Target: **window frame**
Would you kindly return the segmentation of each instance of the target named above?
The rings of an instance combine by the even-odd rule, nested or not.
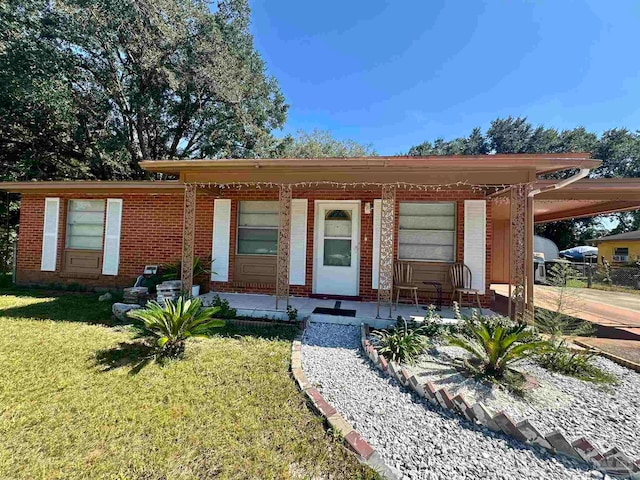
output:
[[[458,200],[439,200],[435,201],[415,200],[409,200],[407,201],[398,201],[397,230],[398,239],[397,244],[397,252],[396,257],[398,261],[409,262],[435,264],[453,264],[457,262],[457,250],[459,226],[458,223]],[[453,239],[452,252],[453,250],[453,256],[452,260],[439,260],[417,259],[405,259],[400,256],[400,205],[404,203],[405,204],[453,204],[454,210],[453,216],[454,220]],[[444,232],[449,232],[449,230],[438,230]]]
[[[255,226],[240,226],[241,210],[241,204],[244,202],[256,203],[258,202],[265,203],[267,202],[279,204],[278,200],[238,200],[237,203],[235,247],[235,256],[252,257],[269,257],[273,258],[277,257],[278,234],[276,237],[276,254],[266,253],[239,253],[240,230],[243,229],[274,230],[279,231],[279,224],[275,227]],[[279,207],[278,209],[278,217],[279,215]]]
[[[103,252],[104,249],[107,207],[107,200],[98,198],[74,198],[72,199],[68,199],[66,203],[66,214],[64,226],[65,230],[64,250],[91,252]],[[99,248],[80,248],[69,246],[70,230],[71,206],[74,201],[83,201],[102,202],[103,204],[102,228],[101,239],[101,244]]]

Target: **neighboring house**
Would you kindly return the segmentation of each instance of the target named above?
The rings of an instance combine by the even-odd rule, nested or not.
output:
[[[611,263],[625,263],[640,260],[640,230],[602,237],[588,241],[598,247],[598,255],[600,259],[604,259]]]
[[[525,261],[532,254],[526,232],[533,232],[533,210],[527,194],[539,175],[600,165],[586,154],[536,155],[439,156],[296,159],[257,159],[146,161],[140,165],[147,170],[177,177],[176,181],[107,182],[85,181],[4,183],[0,189],[21,194],[21,203],[16,280],[19,284],[76,283],[97,287],[121,287],[132,285],[145,265],[183,260],[183,282],[190,287],[192,279],[190,267],[193,256],[214,258],[210,287],[215,291],[275,294],[279,299],[296,295],[389,300],[394,262],[407,261],[414,266],[414,281],[425,290],[424,280],[441,282],[446,293],[450,291],[448,272],[454,262],[465,262],[473,274],[473,287],[481,291],[482,305],[489,305],[492,262],[499,254],[502,264],[511,262],[510,277],[515,285],[523,285],[532,270]],[[511,223],[500,225],[501,243],[496,244],[494,215]],[[515,207],[504,217],[505,200]]]

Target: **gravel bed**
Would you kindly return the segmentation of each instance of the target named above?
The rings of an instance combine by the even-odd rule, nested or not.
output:
[[[379,453],[387,465],[396,471],[400,478],[437,480],[442,479],[566,479],[609,478],[596,470],[592,470],[586,465],[564,457],[554,457],[541,448],[528,446],[507,437],[466,421],[457,416],[433,406],[401,386],[394,380],[381,375],[360,352],[359,327],[313,323],[305,331],[302,349],[302,365],[306,375],[322,394],[344,417]]]
[[[524,361],[516,365],[518,369],[533,377],[539,385],[535,388],[527,390],[525,398],[519,398],[495,386],[477,381],[461,374],[446,363],[447,357],[466,356],[467,352],[456,346],[435,346],[413,366],[407,366],[408,371],[424,381],[429,380],[440,387],[445,387],[453,394],[461,393],[471,402],[480,401],[496,412],[504,409],[516,422],[525,418],[533,420],[545,433],[559,427],[573,438],[584,436],[593,441],[605,450],[614,445],[635,459],[640,459],[640,374],[599,356],[593,359],[594,363],[607,372],[615,375],[619,380],[618,385],[600,385],[547,371],[531,361]]]

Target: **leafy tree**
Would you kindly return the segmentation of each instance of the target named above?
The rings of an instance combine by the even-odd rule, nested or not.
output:
[[[371,144],[360,144],[350,139],[344,140],[338,140],[333,137],[329,131],[314,130],[310,132],[298,131],[295,136],[286,136],[272,153],[272,156],[283,158],[311,158],[334,157],[360,157],[377,155]]]
[[[462,137],[447,141],[441,138],[432,142],[426,141],[409,149],[409,155],[445,155],[499,153],[538,153],[591,152],[593,157],[603,161],[603,165],[592,172],[593,177],[640,177],[640,132],[632,132],[623,128],[617,128],[606,131],[600,136],[581,127],[560,131],[542,126],[535,127],[523,117],[510,117],[494,119],[484,135],[479,128],[474,128],[468,137]],[[562,249],[581,244],[587,240],[607,233],[599,218],[588,218],[554,222],[536,226],[536,233],[552,240]],[[614,215],[619,221],[612,233],[619,233],[640,228],[640,212],[622,212]],[[564,178],[576,172],[568,171],[548,175],[549,178]]]
[[[264,63],[254,48],[249,28],[250,11],[246,0],[219,0],[210,12],[208,1],[194,0],[7,0],[0,7],[0,174],[3,179],[25,179],[88,178],[115,179],[135,178],[143,175],[137,164],[140,159],[211,157],[250,157],[259,155],[274,142],[269,132],[285,123],[287,107],[275,80],[266,74]]]

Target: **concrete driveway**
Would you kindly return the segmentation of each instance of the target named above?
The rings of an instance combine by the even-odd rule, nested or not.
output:
[[[623,292],[614,292],[583,288],[572,288],[568,290],[573,298],[569,300],[565,313],[603,326],[615,328],[636,335],[640,338],[640,295]],[[556,311],[559,292],[559,288],[548,286],[536,285],[534,292],[536,306]],[[492,285],[492,289],[498,294],[506,297],[508,293],[508,285]]]

